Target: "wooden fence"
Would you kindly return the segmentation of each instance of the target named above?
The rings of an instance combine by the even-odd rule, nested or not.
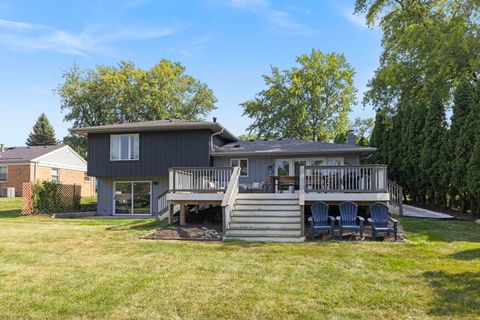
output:
[[[58,184],[54,189],[41,192],[35,191],[35,184],[31,182],[22,183],[22,215],[29,215],[39,213],[58,213],[61,211],[71,211],[80,207],[81,191],[81,185],[70,185]]]

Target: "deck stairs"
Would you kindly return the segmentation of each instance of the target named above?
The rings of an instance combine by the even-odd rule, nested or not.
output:
[[[240,193],[237,197],[232,213],[230,222],[228,223],[226,233],[224,237],[225,240],[264,241],[287,242],[303,242],[302,231],[301,211],[298,194],[250,193]]]

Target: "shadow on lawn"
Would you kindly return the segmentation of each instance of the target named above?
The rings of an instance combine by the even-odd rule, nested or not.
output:
[[[0,218],[15,218],[20,217],[22,216],[21,211],[17,210],[0,210]]]
[[[457,252],[453,254],[449,255],[449,257],[459,260],[473,260],[480,259],[480,249],[469,249],[471,250],[466,250]]]
[[[104,230],[113,231],[138,230],[144,231],[145,230],[155,230],[159,228],[165,227],[165,223],[162,221],[160,221],[157,219],[154,220],[142,221],[131,221],[124,223],[108,227]]]
[[[478,316],[480,313],[480,272],[466,272],[457,274],[453,274],[442,272],[426,272],[423,275],[428,281],[437,297],[433,304],[433,306],[429,313],[435,316],[467,316],[471,315]]]

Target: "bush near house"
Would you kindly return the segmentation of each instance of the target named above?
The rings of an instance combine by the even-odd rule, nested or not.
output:
[[[77,185],[65,185],[53,182],[45,181],[30,183],[24,183],[23,188],[23,193],[22,212],[24,215],[33,214],[41,214],[45,213],[49,214],[75,210],[81,208],[81,187]]]

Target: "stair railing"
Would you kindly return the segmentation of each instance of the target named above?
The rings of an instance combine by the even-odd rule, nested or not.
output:
[[[233,170],[224,195],[221,206],[222,206],[223,233],[225,234],[228,228],[228,226],[231,220],[231,216],[235,202],[239,192],[239,187],[240,167],[235,167]]]
[[[398,184],[390,180],[387,180],[387,187],[390,197],[390,201],[389,199],[390,204],[398,207],[399,209],[399,215],[403,217],[403,187],[402,187]]]

